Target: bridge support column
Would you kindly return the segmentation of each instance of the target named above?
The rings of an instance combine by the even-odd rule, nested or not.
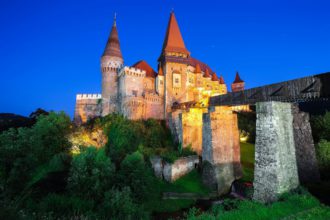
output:
[[[178,142],[182,144],[182,148],[191,145],[192,150],[194,150],[198,155],[202,155],[202,115],[205,110],[201,108],[191,108],[188,110],[182,110],[175,112],[171,112],[170,122],[170,126],[172,133],[176,140]]]
[[[310,125],[309,114],[305,112],[299,110],[299,105],[292,105],[293,123],[293,128],[295,144],[297,165],[298,167],[298,172],[300,183],[320,182],[320,176],[317,161],[311,127]]]
[[[202,122],[203,109],[199,108],[191,108],[187,111],[183,112],[179,115],[181,121],[182,127],[182,147],[187,147],[185,146],[191,145],[192,149],[199,155],[203,154],[202,153],[202,126],[203,120]]]
[[[293,124],[292,105],[289,103],[275,102],[265,102],[257,103],[256,108],[257,115],[256,130],[255,160],[254,181],[254,200],[260,201],[265,203],[275,201],[280,194],[284,193],[296,188],[299,184],[295,147],[293,129]]]
[[[202,151],[203,165],[203,172],[202,177],[205,184],[218,191],[218,194],[224,194],[229,192],[232,182],[236,179],[240,178],[242,175],[240,160],[240,156],[239,133],[237,121],[237,115],[233,113],[230,107],[220,106],[215,107],[210,107],[209,112],[203,114],[203,147]]]

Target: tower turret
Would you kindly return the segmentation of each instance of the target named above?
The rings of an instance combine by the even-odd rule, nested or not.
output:
[[[118,73],[119,69],[123,67],[123,59],[121,51],[116,22],[116,16],[115,14],[113,25],[106,45],[105,49],[101,58],[102,85],[102,116],[106,115],[113,112],[117,112],[119,104],[118,101]]]
[[[238,72],[236,72],[235,80],[234,81],[231,85],[232,92],[235,92],[244,90],[244,87],[245,83],[240,77]]]

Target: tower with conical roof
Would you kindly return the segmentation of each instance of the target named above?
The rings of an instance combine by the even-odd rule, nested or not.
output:
[[[115,14],[113,25],[101,59],[102,84],[102,116],[106,115],[113,112],[117,112],[119,107],[118,98],[118,73],[119,69],[123,67],[123,59],[120,47],[119,37],[118,34],[116,22],[116,16]]]
[[[170,14],[170,16],[160,56],[158,60],[160,69],[164,75],[164,106],[165,118],[167,118],[166,113],[170,112],[172,106],[175,102],[179,103],[187,101],[186,89],[187,73],[187,63],[189,63],[190,52],[186,48],[178,23],[175,16],[173,10]]]
[[[232,92],[235,92],[244,90],[245,83],[240,77],[238,72],[236,72],[235,80],[234,81],[231,85],[231,88]]]

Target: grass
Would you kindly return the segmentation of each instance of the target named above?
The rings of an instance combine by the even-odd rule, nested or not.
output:
[[[203,185],[201,176],[198,172],[197,170],[194,170],[182,177],[172,183],[166,183],[163,187],[163,192],[168,192],[189,193],[195,193],[201,195],[206,195],[210,193],[210,189]]]
[[[242,180],[245,181],[253,182],[254,176],[254,170],[255,152],[255,148],[254,144],[246,143],[240,143],[241,149],[241,162],[243,170],[243,176]]]
[[[284,219],[330,219],[330,208],[323,205],[315,198],[308,194],[295,194],[287,196],[284,200],[274,203],[270,205],[266,205],[252,201],[248,200],[242,201],[236,201],[236,202],[232,210],[226,211],[224,206],[220,205],[215,206],[211,211],[202,214],[198,216],[195,212],[187,216],[189,220],[209,219],[234,220],[245,220]]]
[[[201,176],[197,170],[194,170],[172,183],[168,183],[164,181],[159,180],[159,182],[157,185],[160,196],[159,198],[149,202],[147,204],[148,209],[154,212],[174,212],[182,209],[191,207],[195,202],[194,200],[186,199],[175,199],[163,200],[161,197],[164,192],[190,193],[195,193],[202,196],[207,194],[211,192],[207,187],[202,184]]]

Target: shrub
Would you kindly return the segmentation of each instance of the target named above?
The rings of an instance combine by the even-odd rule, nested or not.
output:
[[[143,201],[148,199],[152,194],[153,187],[152,187],[154,179],[153,174],[150,168],[145,164],[143,155],[138,152],[134,152],[133,154],[127,155],[120,165],[119,178],[120,178],[119,185],[123,187],[128,186],[132,191],[132,197],[138,201]]]
[[[49,115],[41,115],[37,118],[37,122],[30,128],[26,128],[10,129],[0,134],[0,169],[2,172],[1,176],[3,179],[3,187],[7,194],[17,194],[23,191],[27,182],[31,179],[36,171],[40,169],[40,166],[45,166],[55,155],[68,152],[71,146],[67,139],[67,137],[71,130],[71,122],[69,117],[62,112],[58,113],[51,112]]]
[[[330,173],[329,175],[330,167],[330,141],[323,140],[322,139],[318,145],[316,145],[316,151],[320,169],[321,171],[322,176],[326,179],[330,178]]]
[[[92,200],[85,200],[81,198],[72,196],[61,195],[57,194],[49,194],[48,196],[42,199],[38,205],[36,212],[45,213],[49,213],[49,212],[53,213],[54,216],[59,217],[74,215],[78,215],[88,213],[92,213],[94,205],[94,201]]]
[[[114,167],[109,157],[106,156],[104,148],[97,149],[94,147],[87,148],[81,153],[77,155],[73,158],[69,175],[68,182],[68,189],[75,195],[77,195],[83,198],[90,199],[101,200],[104,192],[112,186],[114,181]]]
[[[105,219],[111,217],[111,219],[116,219],[120,220],[123,219],[127,220],[134,219],[148,219],[149,215],[140,207],[136,204],[134,202],[131,197],[131,192],[129,188],[128,187],[124,187],[121,191],[117,189],[113,189],[105,193],[105,198],[103,203],[102,208],[100,211]]]
[[[330,112],[326,112],[324,115],[312,116],[311,119],[311,123],[312,131],[314,139],[315,142],[319,142],[322,139],[329,141],[330,141]]]
[[[247,142],[253,143],[255,142],[256,132],[256,114],[252,112],[240,112],[242,113],[238,113],[238,126],[240,131],[246,134],[248,133],[248,137]]]

